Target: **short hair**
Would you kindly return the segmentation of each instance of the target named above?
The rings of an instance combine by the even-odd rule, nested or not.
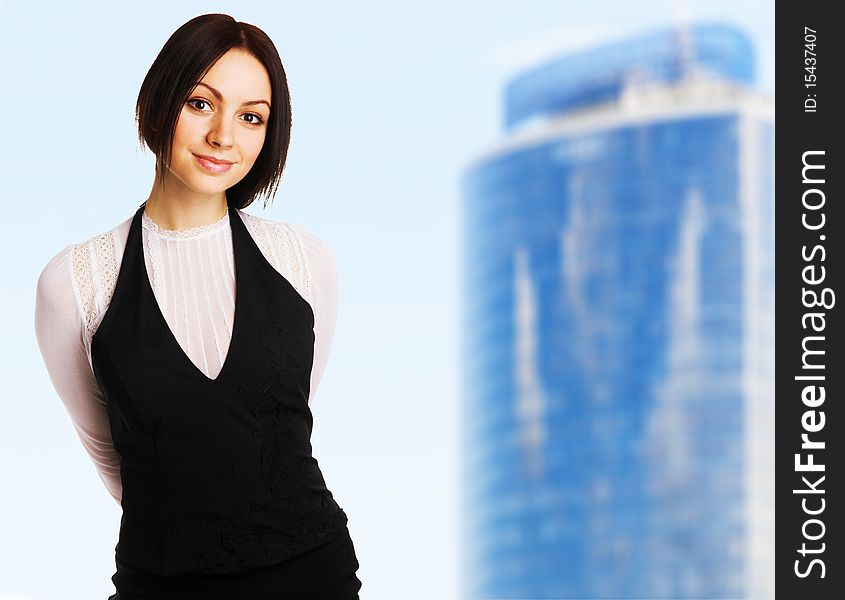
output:
[[[225,53],[232,49],[244,50],[263,64],[268,73],[272,92],[271,107],[263,146],[252,168],[243,179],[226,191],[227,205],[243,209],[261,195],[265,196],[264,206],[274,196],[286,162],[291,130],[291,104],[286,75],[276,47],[267,35],[255,25],[237,21],[227,14],[205,14],[191,19],[176,30],[166,42],[150,68],[141,86],[136,105],[136,117],[139,139],[142,146],[146,144],[156,156],[156,176],[162,184],[171,155],[175,127],[184,104],[197,83]]]

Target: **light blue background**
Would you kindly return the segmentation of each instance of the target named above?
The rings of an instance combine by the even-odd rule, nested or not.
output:
[[[288,164],[273,208],[265,212],[257,202],[249,212],[306,225],[326,241],[337,255],[340,277],[340,310],[332,355],[314,405],[314,449],[329,486],[347,513],[360,564],[363,599],[456,598],[458,587],[459,241],[459,177],[466,164],[500,137],[502,85],[522,69],[557,53],[671,24],[675,15],[726,20],[743,27],[755,42],[762,89],[773,91],[774,18],[772,2],[727,0],[694,3],[597,1],[581,2],[426,1],[415,4],[383,1],[337,2],[154,2],[126,4],[99,2],[31,2],[0,0],[0,189],[3,291],[7,343],[2,346],[0,560],[0,600],[105,598],[110,594],[120,510],[102,485],[46,375],[32,326],[35,283],[43,265],[67,244],[83,241],[126,220],[149,193],[155,161],[137,142],[133,113],[139,85],[162,45],[178,26],[200,13],[223,12],[263,28],[276,43],[286,68],[293,102],[293,131]]]

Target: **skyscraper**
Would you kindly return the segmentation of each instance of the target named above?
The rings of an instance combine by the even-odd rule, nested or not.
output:
[[[774,597],[774,275],[773,106],[754,89],[753,49],[743,33],[725,24],[703,24],[627,40],[552,60],[515,78],[505,89],[505,140],[468,166],[463,179],[463,536],[463,598],[759,598]]]

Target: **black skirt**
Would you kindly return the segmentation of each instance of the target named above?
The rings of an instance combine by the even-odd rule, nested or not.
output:
[[[325,544],[277,564],[237,574],[185,576],[159,576],[136,572],[118,562],[116,573],[111,577],[117,592],[107,600],[318,600],[359,600],[358,592],[363,585],[356,575],[359,565],[348,529],[344,526]]]

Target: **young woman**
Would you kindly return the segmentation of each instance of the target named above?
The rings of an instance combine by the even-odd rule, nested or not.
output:
[[[148,197],[125,222],[82,243],[68,245],[46,265],[37,283],[36,334],[50,377],[106,487],[122,508],[112,599],[343,599],[358,598],[357,560],[344,511],[327,488],[311,447],[312,401],[327,360],[336,318],[337,280],[334,257],[324,243],[303,226],[256,217],[242,211],[259,195],[273,196],[285,164],[291,129],[290,99],[284,70],[275,46],[263,31],[224,14],[198,16],[181,26],[164,45],[141,86],[136,109],[139,137],[156,155],[156,176]]]

